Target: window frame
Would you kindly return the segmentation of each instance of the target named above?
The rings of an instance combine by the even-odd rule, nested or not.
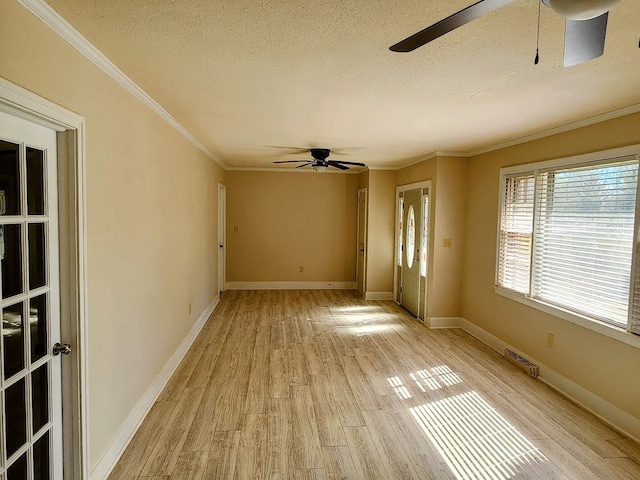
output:
[[[640,348],[640,336],[629,331],[631,322],[629,320],[625,329],[606,322],[580,314],[509,289],[499,286],[500,237],[504,204],[504,190],[506,177],[516,175],[535,174],[542,170],[562,167],[563,168],[601,162],[610,159],[627,156],[640,155],[640,144],[625,147],[601,151],[580,155],[504,167],[499,170],[497,228],[495,257],[494,290],[496,294],[546,313],[635,347]],[[640,230],[640,185],[636,199],[634,234],[634,242],[631,265],[631,272],[629,310],[633,308],[633,298],[636,262],[636,251],[638,247]],[[534,211],[534,230],[537,217]],[[533,269],[533,263],[530,263],[530,273]]]

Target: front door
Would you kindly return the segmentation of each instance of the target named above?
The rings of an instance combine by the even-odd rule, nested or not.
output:
[[[421,188],[404,191],[403,199],[403,242],[401,284],[401,305],[416,317],[419,313],[420,271],[420,259],[421,237],[422,230],[421,225]]]
[[[53,131],[0,112],[0,310],[2,314],[0,368],[0,479],[62,479],[62,413],[60,356],[52,354],[52,347],[60,339],[58,249],[56,135]]]

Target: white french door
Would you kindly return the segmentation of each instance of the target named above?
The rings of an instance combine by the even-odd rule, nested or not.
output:
[[[0,478],[8,480],[62,479],[62,434],[61,357],[53,353],[53,346],[60,341],[60,305],[59,282],[56,135],[54,131],[0,112],[0,310],[2,314],[0,368]]]

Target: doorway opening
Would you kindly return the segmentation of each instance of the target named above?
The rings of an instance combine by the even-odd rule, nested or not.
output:
[[[431,181],[417,183],[403,186],[396,187],[396,237],[394,283],[394,297],[396,302],[423,322],[427,315],[427,292],[429,265],[429,255],[430,193]]]
[[[218,242],[219,246],[218,255],[218,290],[220,294],[226,290],[226,186],[222,184],[218,184]]]
[[[358,205],[357,216],[357,248],[356,289],[364,298],[366,294],[366,245],[367,223],[367,188],[358,189],[357,196]]]

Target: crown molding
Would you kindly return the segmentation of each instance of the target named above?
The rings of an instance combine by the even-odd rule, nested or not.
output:
[[[574,122],[569,123],[533,134],[517,138],[490,146],[479,149],[466,152],[443,152],[437,151],[408,161],[394,167],[367,167],[371,170],[400,170],[437,157],[453,157],[468,158],[488,153],[510,147],[526,143],[578,129],[640,112],[640,104],[635,104],[630,106],[608,112]]]
[[[469,154],[460,152],[435,151],[423,156],[416,158],[410,160],[405,162],[394,168],[396,170],[400,170],[420,163],[437,157],[460,157],[465,158],[470,156]]]
[[[223,168],[227,168],[225,164],[159,104],[114,64],[109,59],[51,7],[42,0],[16,0],[23,6],[105,73],[183,136],[210,158]]]
[[[491,146],[469,152],[462,156],[471,157],[526,143],[589,126],[618,118],[640,112],[640,104],[635,104],[630,106],[615,110],[602,114],[542,131],[537,133],[511,140]]]
[[[367,169],[371,171],[396,171],[400,168],[393,166],[368,166]]]

